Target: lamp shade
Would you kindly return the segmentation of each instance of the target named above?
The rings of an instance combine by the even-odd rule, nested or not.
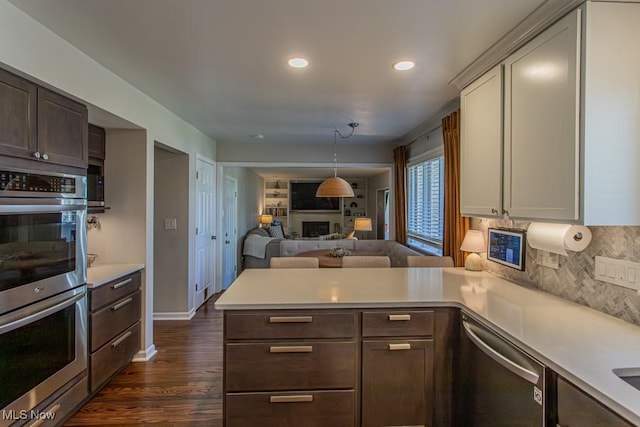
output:
[[[263,214],[261,215],[260,216],[260,224],[271,224],[273,221],[273,216],[268,214]]]
[[[354,197],[354,193],[352,188],[350,184],[342,178],[336,176],[327,179],[322,182],[319,186],[316,192],[316,197]]]
[[[478,230],[468,230],[460,248],[462,251],[469,252],[478,253],[482,253],[486,252],[486,246],[483,232]]]
[[[354,230],[359,231],[372,231],[372,222],[371,218],[361,217],[357,217],[354,221]]]

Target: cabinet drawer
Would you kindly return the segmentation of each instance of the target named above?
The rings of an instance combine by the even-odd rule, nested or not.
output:
[[[257,426],[266,427],[296,426],[315,427],[353,427],[355,423],[355,394],[353,390],[345,390],[341,391],[310,391],[279,393],[248,393],[226,394],[225,414],[227,427],[253,427]]]
[[[140,320],[140,290],[131,295],[116,301],[97,312],[90,315],[91,319],[91,352],[95,351],[108,341],[135,323]]]
[[[61,420],[66,420],[86,397],[88,393],[87,378],[85,377],[66,391],[52,402],[47,404],[45,407],[37,410],[41,414],[41,418],[25,425],[29,427],[51,427],[60,425]]]
[[[269,312],[265,313],[235,314],[225,314],[226,339],[251,339],[310,338],[351,338],[355,336],[356,317],[354,312],[334,313],[302,312]]]
[[[139,272],[134,274],[120,278],[90,291],[90,299],[89,303],[90,311],[95,311],[106,305],[118,300],[127,295],[134,292],[140,288],[141,280],[141,275]]]
[[[105,381],[120,369],[128,364],[140,348],[140,322],[137,323],[116,337],[96,352],[90,356],[90,368],[91,390],[93,392]]]
[[[347,342],[288,342],[266,343],[234,343],[226,345],[225,363],[226,385],[228,391],[291,390],[354,388],[356,381],[356,346],[354,341]]]
[[[434,332],[434,311],[412,311],[408,310],[398,311],[388,311],[362,312],[362,336],[368,337],[407,336],[431,336]]]

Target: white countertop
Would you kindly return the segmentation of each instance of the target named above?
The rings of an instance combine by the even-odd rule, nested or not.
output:
[[[523,287],[485,272],[468,272],[461,268],[398,268],[372,269],[249,269],[244,271],[216,302],[215,307],[223,310],[391,307],[450,306],[460,307],[484,322],[554,370],[632,422],[640,425],[640,392],[613,374],[612,368],[640,367],[640,327],[602,313],[543,292]]]
[[[118,278],[145,268],[144,264],[98,264],[94,263],[91,267],[87,268],[87,288],[96,288]]]

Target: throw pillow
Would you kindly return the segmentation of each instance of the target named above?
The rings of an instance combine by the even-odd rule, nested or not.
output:
[[[275,225],[268,228],[271,237],[276,238],[284,238],[284,233],[282,227],[282,225]]]

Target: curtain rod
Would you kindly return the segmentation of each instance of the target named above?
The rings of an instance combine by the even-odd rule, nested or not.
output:
[[[408,147],[424,137],[428,137],[429,134],[435,131],[440,128],[442,128],[442,124],[438,124],[438,125],[423,133],[417,137],[407,144],[406,143],[405,147]]]

